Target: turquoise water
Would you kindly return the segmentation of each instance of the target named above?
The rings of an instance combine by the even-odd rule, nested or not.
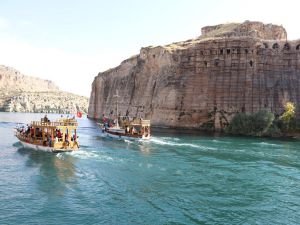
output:
[[[44,115],[34,114],[0,113],[0,224],[300,224],[300,142],[294,141],[246,138],[201,136],[194,134],[179,134],[164,131],[157,132],[151,141],[143,143],[116,141],[99,137],[100,131],[92,120],[79,119],[79,136],[81,147],[79,152],[53,154],[24,149],[13,135],[13,127],[20,121],[27,122],[40,119]]]

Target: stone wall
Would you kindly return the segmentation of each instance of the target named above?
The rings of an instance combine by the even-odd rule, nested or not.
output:
[[[89,107],[89,118],[100,118],[103,114],[107,115],[114,114],[116,98],[113,97],[118,89],[119,113],[128,114],[133,117],[143,117],[149,119],[154,126],[178,127],[205,129],[220,129],[227,125],[234,114],[238,112],[245,112],[252,113],[262,109],[269,109],[277,115],[282,114],[286,101],[291,101],[300,107],[300,92],[299,88],[300,82],[300,41],[284,41],[286,33],[284,29],[273,25],[258,26],[255,21],[253,27],[271,27],[266,33],[267,39],[258,38],[251,35],[227,37],[227,30],[223,36],[216,32],[212,35],[208,35],[209,31],[204,31],[205,35],[197,39],[172,44],[165,46],[142,48],[139,55],[125,61],[119,66],[114,69],[101,73],[96,77],[93,83]],[[239,26],[233,25],[231,29],[232,33],[243,30],[244,23]],[[259,37],[263,36],[262,31],[258,31]]]

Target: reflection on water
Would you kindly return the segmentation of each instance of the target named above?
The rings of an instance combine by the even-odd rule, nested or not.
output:
[[[141,152],[145,154],[150,154],[151,153],[151,149],[149,145],[150,144],[144,143],[140,143],[138,146]]]
[[[75,180],[75,169],[74,164],[76,159],[71,156],[68,156],[63,153],[55,154],[46,152],[36,151],[31,149],[25,148],[19,148],[18,153],[24,156],[28,156],[28,160],[26,162],[26,166],[30,167],[34,167],[39,169],[39,175],[33,178],[34,182],[38,185],[38,189],[51,195],[63,195],[66,189],[71,187]]]

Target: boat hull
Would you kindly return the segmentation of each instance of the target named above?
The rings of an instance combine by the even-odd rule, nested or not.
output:
[[[121,140],[149,140],[150,138],[150,136],[147,137],[134,135],[129,135],[121,133],[113,133],[105,131],[103,131],[103,136],[106,137],[104,136],[111,138]]]
[[[69,152],[74,150],[72,149],[56,149],[52,147],[46,146],[37,145],[29,143],[19,139],[20,138],[18,138],[20,142],[24,148],[28,148],[39,151],[48,152],[56,153],[63,152]]]

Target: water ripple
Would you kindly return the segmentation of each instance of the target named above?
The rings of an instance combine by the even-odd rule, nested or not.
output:
[[[147,142],[115,141],[101,137],[100,131],[93,121],[85,119],[79,121],[80,150],[75,152],[53,154],[24,149],[13,135],[12,129],[23,116],[7,113],[2,116],[8,120],[0,123],[0,132],[4,137],[0,144],[0,224],[145,224],[297,224],[300,219],[300,193],[298,189],[300,182],[300,159],[299,142],[270,139],[235,137],[215,137],[166,133],[160,134],[153,133],[153,139]],[[40,115],[25,114],[27,122]]]

